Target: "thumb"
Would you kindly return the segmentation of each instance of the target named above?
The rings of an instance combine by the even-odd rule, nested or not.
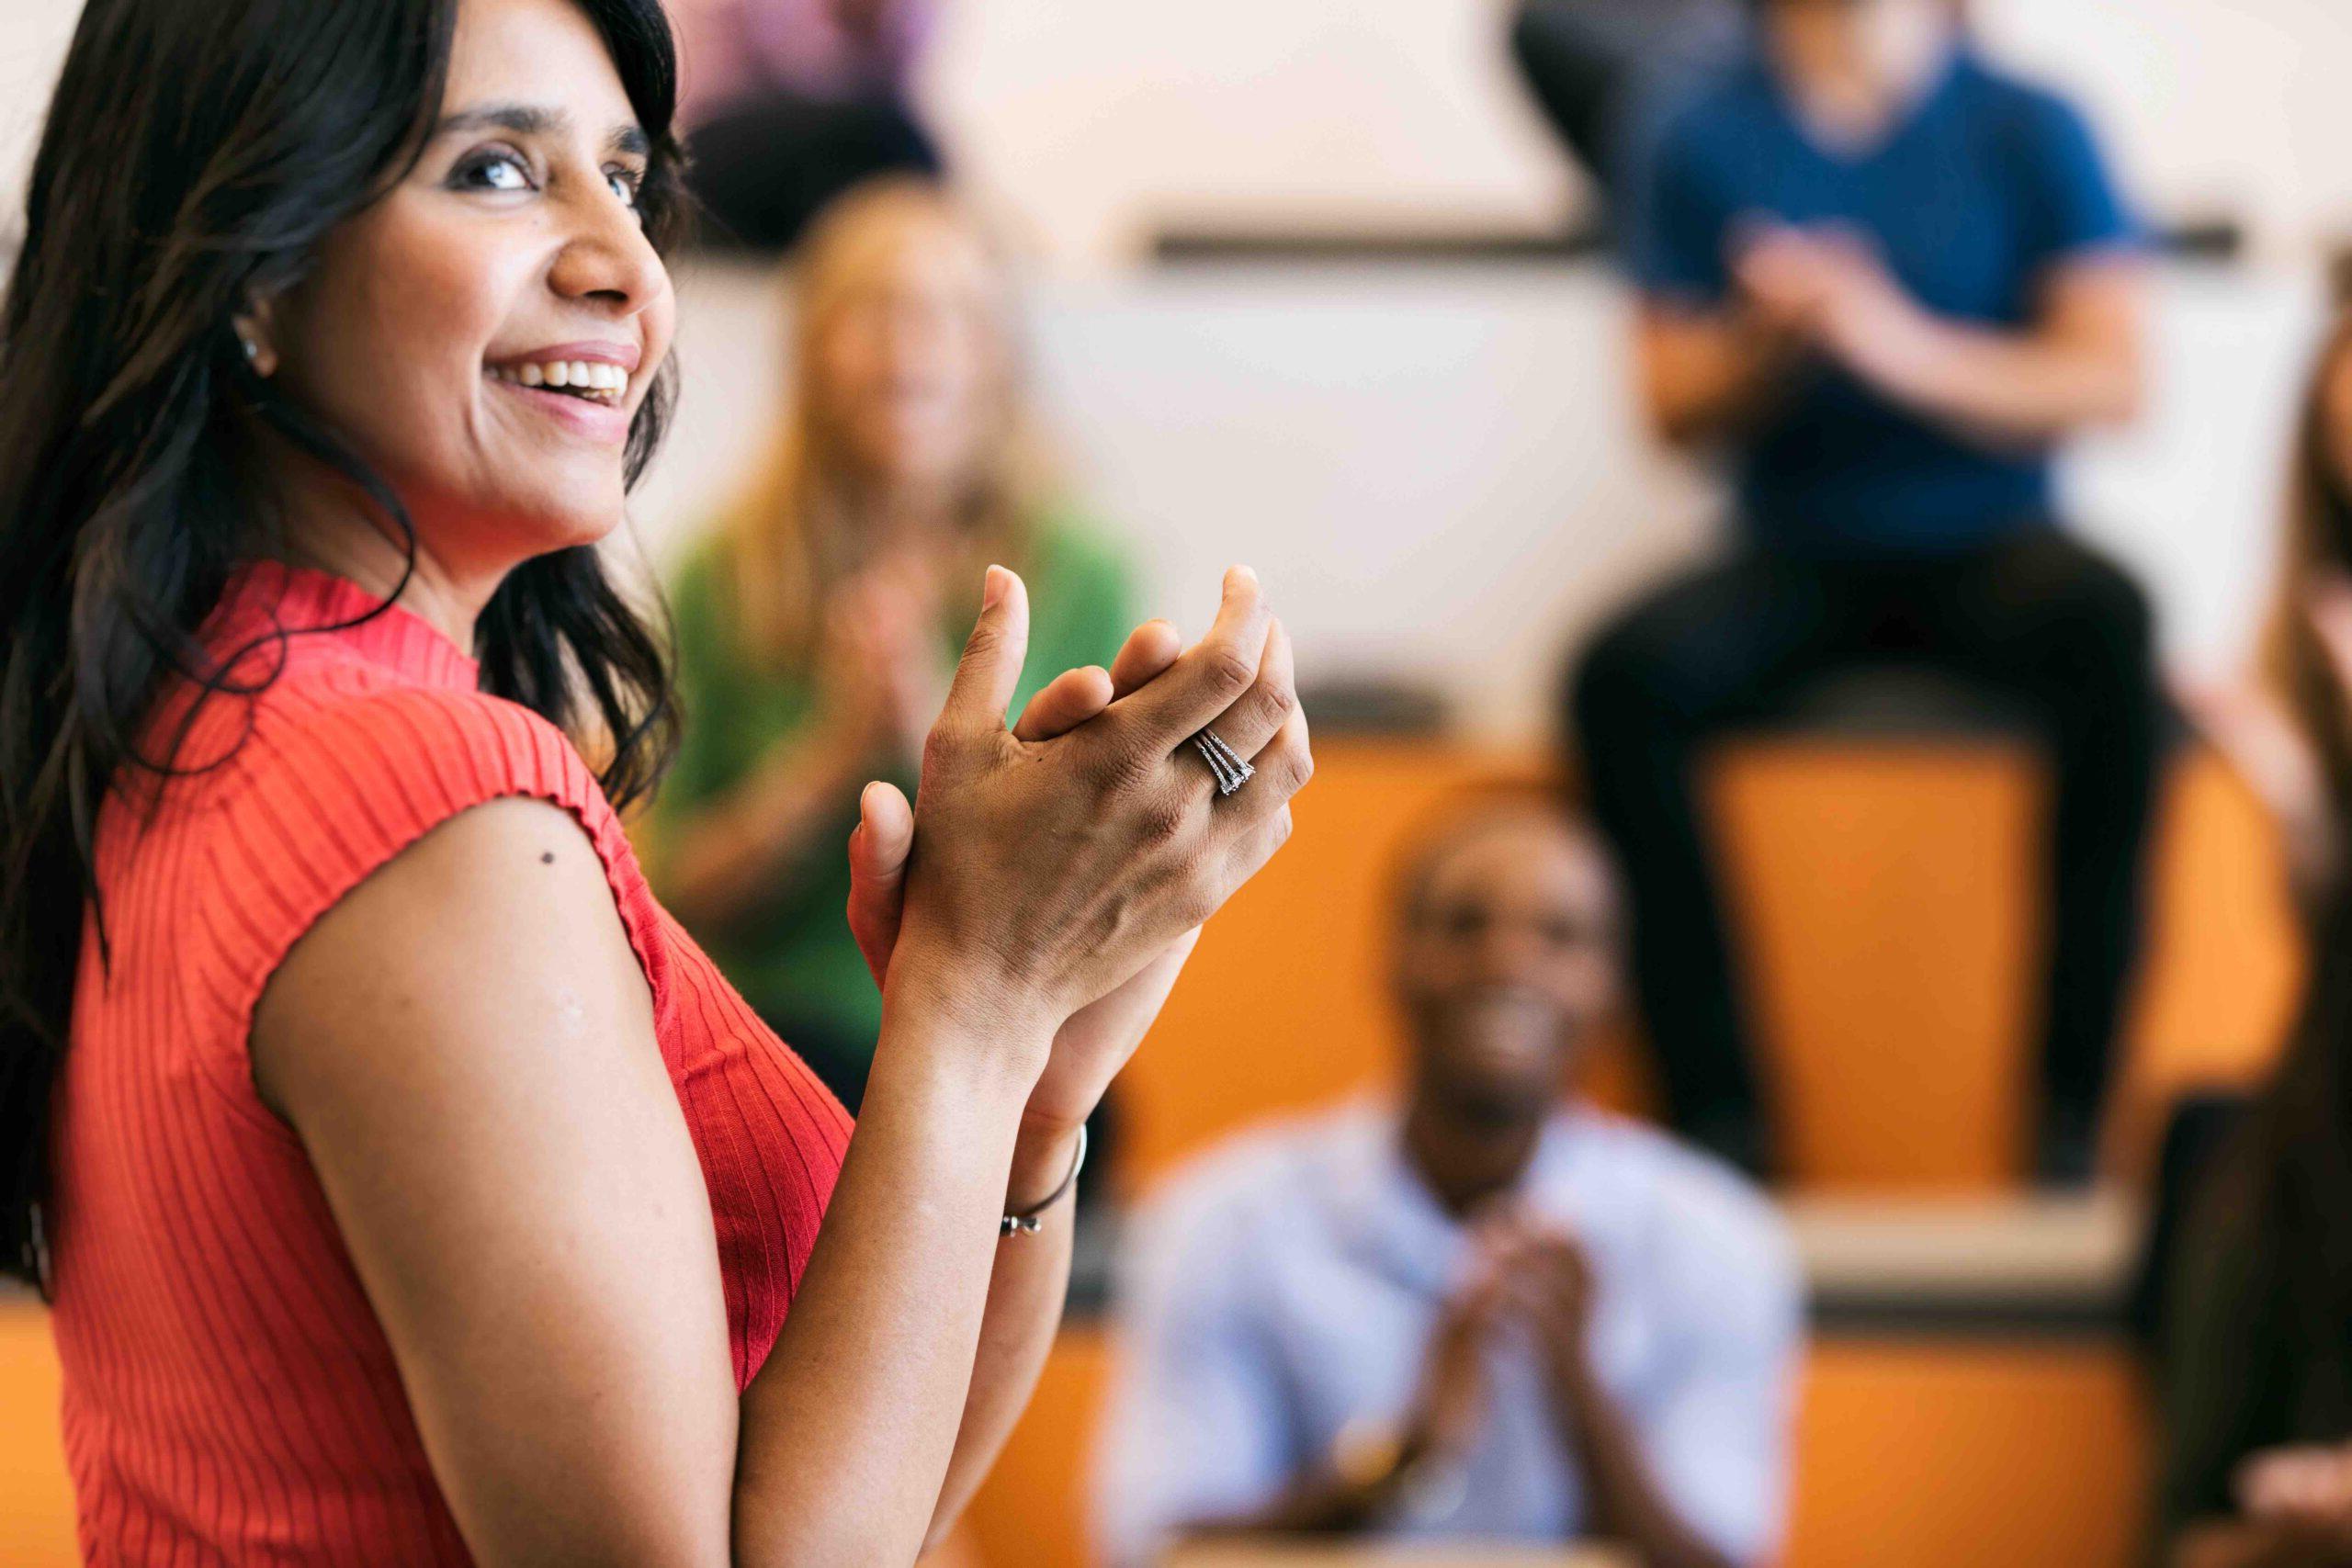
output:
[[[1029,609],[1024,584],[1017,574],[1001,566],[990,566],[986,575],[982,610],[958,664],[945,705],[944,715],[973,728],[1004,728],[1024,660],[1029,626]]]
[[[904,794],[894,784],[878,782],[868,784],[860,798],[860,823],[851,835],[849,847],[852,884],[848,903],[848,922],[878,988],[884,985],[902,920],[905,876],[913,837],[913,814]]]

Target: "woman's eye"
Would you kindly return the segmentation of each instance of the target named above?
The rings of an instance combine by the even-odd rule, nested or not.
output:
[[[606,177],[615,193],[626,204],[633,209],[638,206],[641,175],[623,167],[606,170]]]
[[[464,187],[508,192],[532,189],[530,175],[520,158],[510,152],[493,152],[481,154],[463,163],[456,173],[456,182]]]

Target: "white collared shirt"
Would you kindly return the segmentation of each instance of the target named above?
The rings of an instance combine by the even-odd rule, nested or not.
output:
[[[1096,1539],[1109,1562],[1147,1564],[1183,1524],[1248,1513],[1326,1461],[1344,1426],[1402,1417],[1415,1396],[1432,1325],[1467,1258],[1467,1236],[1404,1160],[1394,1108],[1363,1104],[1245,1136],[1201,1159],[1162,1190],[1136,1223],[1120,1278],[1117,1371],[1097,1463]],[[1638,1434],[1657,1483],[1689,1524],[1737,1562],[1762,1562],[1777,1549],[1784,1524],[1789,1419],[1804,1322],[1801,1274],[1781,1221],[1760,1194],[1727,1168],[1645,1126],[1581,1108],[1563,1110],[1545,1128],[1520,1190],[1522,1201],[1570,1229],[1586,1250],[1597,1282],[1589,1350],[1598,1374]],[[1484,1433],[1457,1474],[1389,1529],[1399,1535],[1554,1542],[1579,1535],[1587,1512],[1578,1468],[1559,1437],[1534,1346],[1514,1337],[1495,1344]]]

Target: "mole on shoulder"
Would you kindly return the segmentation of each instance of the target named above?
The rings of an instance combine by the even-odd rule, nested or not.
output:
[[[552,852],[544,852],[540,857],[542,864],[552,864],[556,857]]]

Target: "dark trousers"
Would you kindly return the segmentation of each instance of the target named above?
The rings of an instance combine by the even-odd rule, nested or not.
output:
[[[1600,634],[1572,673],[1569,706],[1596,819],[1617,849],[1630,891],[1635,987],[1676,1124],[1724,1152],[1760,1156],[1764,1147],[1747,1024],[1695,791],[1695,765],[1708,741],[1758,715],[1808,679],[1840,666],[1903,660],[1931,666],[2021,698],[2041,716],[2054,749],[2056,798],[2050,836],[2052,911],[2041,1045],[2050,1125],[2086,1142],[2101,1100],[2125,988],[2139,946],[2143,848],[2154,788],[2160,711],[2153,673],[2150,609],[2140,589],[2120,569],[2046,526],[1957,556],[1891,563],[1819,562],[1752,552],[1679,578],[1643,598]]]

